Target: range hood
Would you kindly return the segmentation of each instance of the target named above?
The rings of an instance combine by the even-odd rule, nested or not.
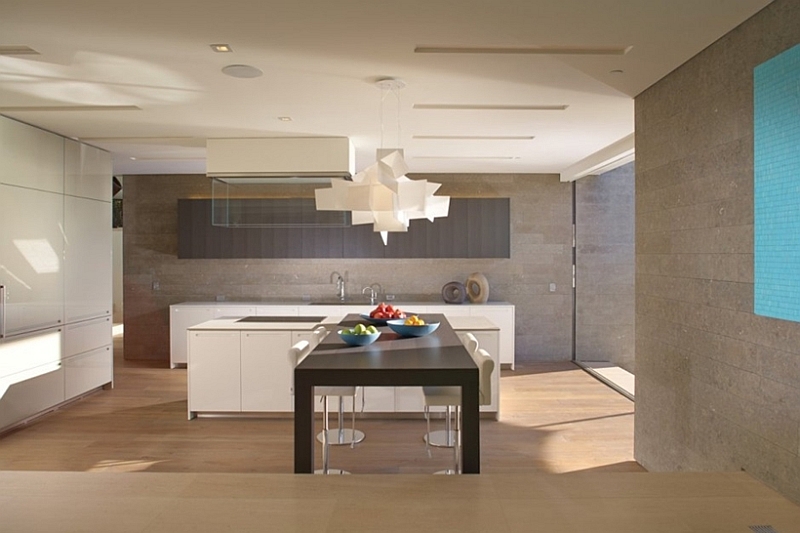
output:
[[[355,161],[353,145],[347,137],[298,137],[296,138],[241,138],[207,139],[206,170],[207,176],[227,181],[226,178],[307,179],[351,178],[354,173]]]

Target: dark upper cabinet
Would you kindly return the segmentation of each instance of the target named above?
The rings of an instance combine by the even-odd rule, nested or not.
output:
[[[178,199],[178,257],[183,259],[204,258],[510,258],[510,202],[508,198],[451,198],[449,216],[431,222],[427,220],[412,220],[408,232],[394,232],[389,234],[388,245],[384,246],[379,233],[374,232],[371,225],[332,227],[328,224],[330,218],[323,213],[317,217],[313,199],[271,200],[269,204],[259,199],[250,208],[254,210],[287,209],[281,202],[291,202],[291,208],[298,211],[297,225],[289,225],[229,227],[212,225],[211,200]],[[269,214],[260,219],[270,220]]]

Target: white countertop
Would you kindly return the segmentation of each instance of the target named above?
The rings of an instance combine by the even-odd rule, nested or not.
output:
[[[233,317],[229,318],[223,317],[204,322],[186,329],[191,331],[204,330],[259,331],[311,331],[320,324],[327,325],[335,325],[344,317],[340,316],[332,316],[326,317],[321,322],[311,321],[301,321],[302,317],[298,317],[298,321],[294,322],[280,321],[282,322],[244,322],[240,321],[242,317]],[[262,317],[267,319],[270,317]]]

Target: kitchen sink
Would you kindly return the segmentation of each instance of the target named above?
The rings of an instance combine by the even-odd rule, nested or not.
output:
[[[329,301],[317,301],[309,302],[308,305],[373,305],[367,300],[343,300],[345,301],[337,300],[331,300]]]

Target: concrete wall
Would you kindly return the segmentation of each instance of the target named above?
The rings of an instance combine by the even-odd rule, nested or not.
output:
[[[634,324],[635,320],[634,271],[634,163],[629,164],[598,176],[591,176],[576,181],[576,340],[575,355],[577,361],[608,361],[634,373]]]
[[[123,233],[122,228],[114,228],[112,234],[112,255],[113,261],[112,265],[113,273],[113,323],[123,323],[123,291]]]
[[[572,291],[571,287],[572,243],[572,209],[571,184],[560,183],[556,175],[413,175],[443,183],[439,193],[459,197],[511,197],[511,259],[456,259],[357,260],[349,259],[327,260],[254,259],[250,260],[177,260],[177,198],[209,197],[211,189],[210,181],[204,176],[125,176],[124,287],[125,358],[169,361],[169,304],[192,300],[211,300],[220,295],[231,301],[244,298],[299,299],[301,295],[333,296],[336,288],[329,281],[332,270],[346,274],[349,295],[360,291],[363,286],[379,281],[387,292],[403,295],[428,294],[439,295],[444,284],[452,280],[464,281],[471,272],[482,271],[490,281],[490,299],[508,301],[516,305],[516,361],[570,360],[572,340]],[[313,196],[312,190],[301,187],[275,186],[275,196]],[[556,292],[549,292],[549,283],[556,283]]]
[[[800,42],[800,1],[778,0],[636,98],[636,399],[635,458],[649,470],[745,470],[796,501],[800,501],[800,324],[753,315],[753,67]]]

